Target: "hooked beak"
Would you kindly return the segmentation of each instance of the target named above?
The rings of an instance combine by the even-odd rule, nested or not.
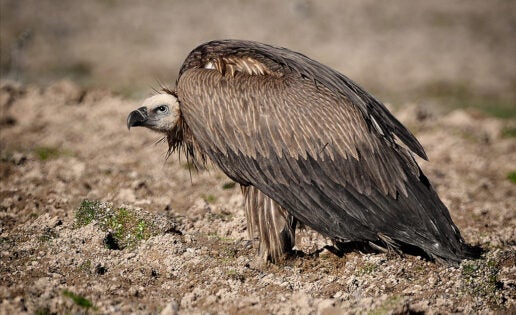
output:
[[[148,118],[148,114],[147,109],[146,107],[141,107],[136,110],[132,111],[129,115],[127,119],[127,126],[129,130],[132,127],[141,126],[145,126]]]

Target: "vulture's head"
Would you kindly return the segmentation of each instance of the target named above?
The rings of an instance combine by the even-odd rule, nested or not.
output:
[[[193,139],[192,135],[189,131],[188,127],[182,118],[177,97],[170,90],[163,90],[163,92],[148,98],[144,101],[141,107],[131,112],[127,119],[127,128],[142,126],[166,135],[163,139],[167,142],[169,147],[167,157],[173,152],[179,149],[183,149],[186,155],[188,160],[198,167],[205,162],[204,156],[200,153],[201,163],[197,161],[197,156],[194,152]]]
[[[141,107],[131,112],[127,119],[127,127],[129,128],[139,126],[146,127],[155,131],[164,133],[168,135],[175,129],[179,123],[180,118],[179,103],[177,99],[173,94],[163,93],[152,96],[146,99]]]

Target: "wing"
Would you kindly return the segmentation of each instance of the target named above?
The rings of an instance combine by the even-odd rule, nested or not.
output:
[[[384,237],[420,247],[439,256],[447,256],[450,247],[459,252],[461,238],[446,209],[420,170],[408,150],[396,143],[395,135],[421,156],[425,153],[415,138],[380,105],[371,104],[373,98],[348,81],[341,75],[301,55],[286,50],[240,42],[237,46],[243,48],[237,49],[233,46],[221,52],[208,47],[194,50],[181,70],[177,85],[182,114],[203,151],[229,176],[241,184],[254,186],[278,203],[303,223],[332,238],[343,241],[368,240],[374,241]],[[347,90],[335,82],[340,79],[346,82]]]
[[[283,48],[279,48],[256,42],[232,40],[220,40],[206,43],[193,50],[186,59],[180,71],[179,77],[188,69],[197,68],[203,68],[210,64],[223,73],[227,70],[233,73],[237,69],[241,71],[253,74],[264,74],[276,76],[282,76],[285,71],[295,72],[299,76],[311,81],[316,85],[323,85],[335,94],[348,98],[359,110],[364,120],[371,124],[376,126],[384,132],[384,136],[390,139],[396,136],[414,152],[422,158],[427,159],[424,149],[414,136],[387,110],[385,106],[347,77],[322,64],[299,53]]]

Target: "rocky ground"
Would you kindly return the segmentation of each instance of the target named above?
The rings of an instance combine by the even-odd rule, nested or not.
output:
[[[408,104],[395,114],[420,138],[431,160],[421,165],[449,209],[454,220],[469,243],[482,246],[486,251],[481,260],[463,262],[459,268],[440,265],[412,256],[404,257],[353,252],[340,257],[323,248],[329,241],[308,230],[299,231],[297,246],[299,254],[278,265],[259,266],[255,260],[255,250],[248,240],[240,190],[217,169],[197,172],[175,155],[165,161],[166,147],[155,133],[141,129],[126,131],[125,118],[140,104],[113,96],[107,91],[82,89],[68,81],[62,81],[45,88],[5,81],[1,84],[0,105],[0,276],[0,313],[52,314],[57,313],[215,313],[336,314],[341,312],[381,314],[385,313],[516,312],[516,234],[516,160],[515,121],[489,118],[478,112],[459,110],[446,113],[416,104]]]

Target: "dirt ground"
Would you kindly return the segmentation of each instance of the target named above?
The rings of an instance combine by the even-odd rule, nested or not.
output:
[[[510,0],[481,1],[341,0],[240,1],[96,0],[0,0],[0,314],[138,313],[149,314],[247,313],[251,314],[428,313],[516,313],[516,64],[513,59],[516,53],[516,4]],[[166,146],[158,135],[143,129],[126,130],[126,117],[160,82],[172,87],[180,65],[190,50],[204,41],[223,38],[250,39],[294,49],[337,69],[392,106],[394,114],[420,139],[431,161],[418,161],[452,214],[466,241],[487,250],[481,260],[463,262],[459,269],[435,264],[416,257],[352,252],[340,257],[324,248],[331,242],[306,229],[298,232],[297,255],[278,265],[261,266],[255,261],[256,244],[248,240],[240,188],[214,167],[198,173],[175,154],[166,160]]]
[[[1,87],[1,135],[0,183],[1,255],[0,313],[160,313],[221,313],[335,314],[341,312],[361,313],[454,312],[509,312],[515,310],[516,286],[515,184],[516,142],[506,131],[514,129],[514,121],[491,118],[478,112],[459,110],[444,114],[419,106],[407,106],[396,115],[420,138],[430,158],[422,167],[449,208],[454,220],[469,243],[481,245],[487,251],[481,260],[463,262],[460,268],[447,267],[412,256],[403,257],[353,252],[339,257],[323,248],[330,242],[307,230],[299,232],[297,247],[302,253],[279,265],[259,266],[255,260],[255,250],[248,240],[240,191],[221,173],[213,168],[203,172],[191,171],[186,163],[174,155],[165,161],[166,144],[156,142],[160,136],[146,130],[127,130],[124,123],[128,113],[139,106],[137,102],[120,99],[103,90],[84,90],[66,79],[46,88],[3,81]],[[95,210],[114,213],[121,207],[137,218],[149,218],[149,233],[126,247],[112,246],[108,241],[119,229],[97,217],[81,224],[79,210],[84,199],[101,202]]]

